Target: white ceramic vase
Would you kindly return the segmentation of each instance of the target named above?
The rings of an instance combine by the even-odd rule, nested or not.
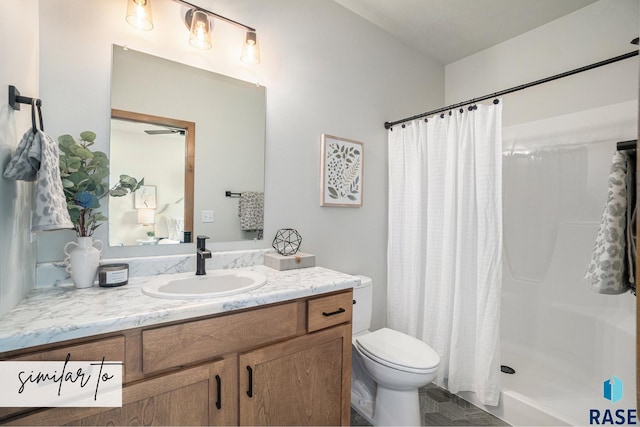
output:
[[[93,241],[92,237],[77,237],[77,242],[69,242],[64,246],[64,251],[67,256],[65,260],[66,264],[66,271],[70,274],[75,287],[79,289],[92,287],[94,283],[98,268],[103,245],[102,241],[98,240]],[[99,249],[93,245],[99,244]],[[72,246],[70,250],[67,249]]]

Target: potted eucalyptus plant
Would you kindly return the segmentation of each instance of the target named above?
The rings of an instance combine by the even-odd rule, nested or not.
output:
[[[66,243],[64,250],[67,256],[67,271],[71,273],[72,280],[77,288],[91,287],[95,278],[102,249],[102,242],[98,240],[93,241],[92,236],[95,230],[108,219],[100,210],[100,200],[108,195],[116,197],[120,197],[136,191],[144,183],[144,179],[139,181],[128,175],[121,175],[117,184],[110,188],[108,180],[109,176],[109,160],[106,154],[100,151],[92,151],[89,147],[95,143],[96,133],[89,131],[83,131],[78,141],[68,134],[63,135],[58,138],[60,154],[59,161],[60,173],[68,211],[77,236],[77,241]],[[68,252],[67,248],[72,245],[76,246]],[[100,249],[96,248],[93,244],[99,244]]]

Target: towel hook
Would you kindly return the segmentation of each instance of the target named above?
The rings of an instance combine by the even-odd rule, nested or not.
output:
[[[44,131],[43,121],[41,108],[39,104],[38,106],[37,99],[33,98],[32,97],[31,104],[31,111],[32,125],[32,129],[34,134],[38,132],[38,128],[36,124],[36,107],[37,105],[38,118],[39,116],[40,131]]]

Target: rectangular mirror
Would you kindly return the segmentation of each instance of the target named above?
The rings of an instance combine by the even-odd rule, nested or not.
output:
[[[224,242],[261,239],[263,219],[265,132],[266,112],[265,88],[261,86],[114,45],[111,93],[112,116],[110,146],[111,171],[110,182],[116,183],[120,174],[128,174],[140,179],[145,178],[145,197],[154,194],[155,209],[146,209],[136,204],[135,194],[109,200],[109,242],[111,246],[147,245],[195,241],[195,235],[204,234],[216,242]]]

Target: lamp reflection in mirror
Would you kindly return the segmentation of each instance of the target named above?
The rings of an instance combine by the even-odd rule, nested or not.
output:
[[[146,209],[137,209],[137,215],[138,219],[137,222],[142,225],[148,240],[149,239],[153,239],[155,235],[153,224],[155,224],[155,209]]]
[[[205,12],[198,10],[191,10],[187,13],[186,20],[189,21],[189,15],[191,15],[190,23],[190,32],[189,43],[193,46],[200,49],[210,49],[212,45],[211,42],[211,25],[208,16]]]
[[[151,6],[150,4],[151,0],[127,0],[127,6],[126,21],[135,28],[147,31],[153,29],[153,24]]]
[[[242,48],[241,61],[250,64],[254,65],[260,63],[260,53],[258,41],[256,32],[252,31],[247,31],[244,44]]]

